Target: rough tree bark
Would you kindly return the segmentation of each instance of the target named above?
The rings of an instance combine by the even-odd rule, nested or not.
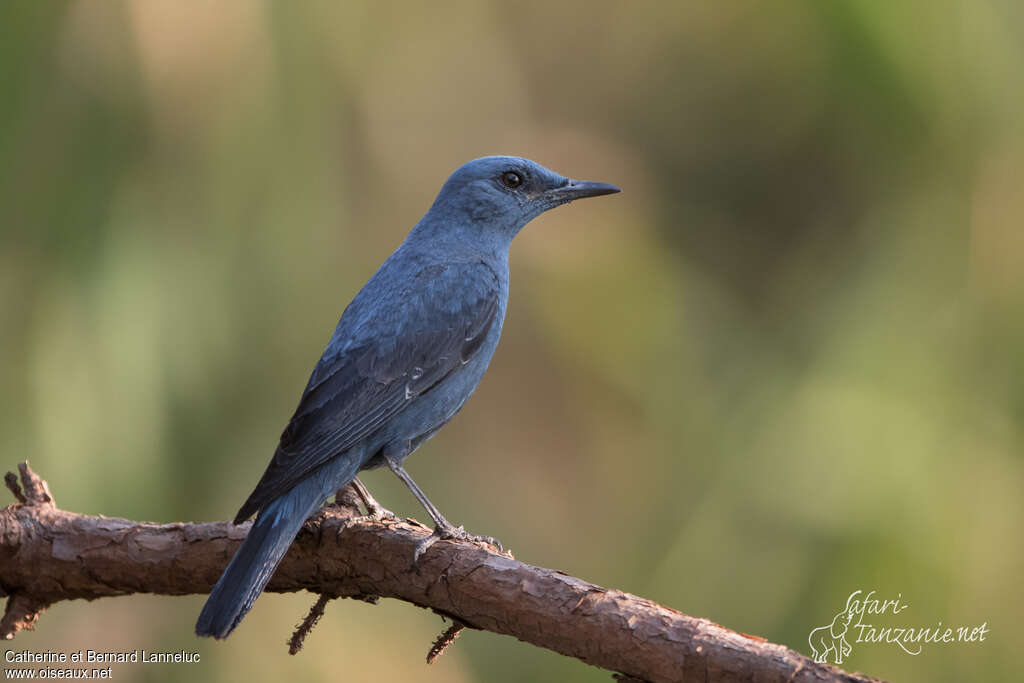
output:
[[[351,522],[352,508],[330,505],[304,527],[267,588],[271,592],[307,591],[326,597],[388,597],[403,600],[450,617],[457,625],[444,633],[430,653],[434,656],[455,638],[459,625],[505,634],[615,672],[625,680],[659,681],[863,682],[876,680],[816,662],[792,650],[684,614],[630,594],[603,588],[554,570],[528,565],[480,544],[438,542],[412,567],[413,548],[429,531],[409,521]],[[22,492],[13,473],[5,481],[19,501],[0,512],[0,590],[8,599],[0,636],[11,640],[19,630],[33,627],[47,606],[59,601],[145,593],[176,595],[208,593],[249,527],[226,522],[157,524],[75,514],[57,508],[45,482],[21,463]],[[326,600],[318,600],[306,626],[321,614]]]

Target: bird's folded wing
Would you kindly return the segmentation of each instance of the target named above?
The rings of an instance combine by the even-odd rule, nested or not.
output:
[[[377,334],[346,344],[338,354],[326,354],[320,361],[264,475],[235,518],[238,523],[296,485],[329,460],[358,444],[468,361],[476,353],[496,319],[499,307],[498,281],[490,269],[478,263],[473,268],[452,266],[419,272],[391,303],[378,301],[374,316],[380,322]]]

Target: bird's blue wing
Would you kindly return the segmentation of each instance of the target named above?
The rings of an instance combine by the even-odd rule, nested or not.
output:
[[[295,486],[328,460],[343,453],[387,424],[392,418],[467,362],[479,349],[499,314],[499,281],[492,269],[482,263],[426,267],[395,290],[393,296],[376,298],[371,307],[373,324],[346,326],[347,310],[338,331],[352,335],[332,350],[336,338],[314,370],[311,379],[263,477],[236,516],[237,524]]]

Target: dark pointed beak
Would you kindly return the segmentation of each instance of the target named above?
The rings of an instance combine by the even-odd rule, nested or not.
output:
[[[550,196],[556,198],[561,202],[567,202],[582,198],[606,195],[621,192],[620,188],[614,185],[601,182],[569,179],[566,184],[545,192]]]

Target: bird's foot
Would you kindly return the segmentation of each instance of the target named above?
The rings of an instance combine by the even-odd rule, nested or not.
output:
[[[396,522],[400,519],[394,513],[377,504],[371,506],[367,506],[367,514],[354,516],[344,519],[339,529],[339,534],[349,528],[360,524],[367,523]]]
[[[372,499],[369,501],[364,501],[368,513],[361,518],[374,522],[391,521],[398,521],[399,518],[392,512],[380,505],[376,500]]]
[[[413,558],[413,565],[417,565],[421,556],[435,543],[440,540],[453,540],[487,544],[503,551],[502,544],[494,537],[470,534],[462,527],[448,524],[435,526],[434,531],[416,545]]]
[[[342,526],[342,530],[346,529],[352,526],[367,523],[372,523],[391,522],[398,521],[398,517],[389,511],[385,510],[380,514],[373,513],[345,518]]]

